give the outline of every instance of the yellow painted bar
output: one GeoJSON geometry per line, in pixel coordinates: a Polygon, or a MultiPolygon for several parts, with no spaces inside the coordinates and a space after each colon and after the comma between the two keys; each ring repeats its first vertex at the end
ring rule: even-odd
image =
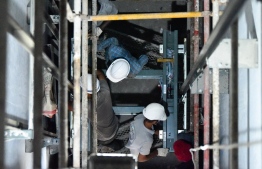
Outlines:
{"type": "Polygon", "coordinates": [[[167,58],[159,58],[158,57],[157,62],[173,62],[174,60],[175,59],[167,58]]]}
{"type": "Polygon", "coordinates": [[[209,15],[210,17],[210,12],[205,12],[183,12],[165,13],[155,13],[137,14],[125,14],[109,15],[105,15],[87,16],[81,15],[80,18],[85,19],[86,19],[89,21],[100,21],[119,20],[132,20],[151,19],[159,19],[178,18],[189,18],[200,17],[204,17],[205,15],[209,15]]]}

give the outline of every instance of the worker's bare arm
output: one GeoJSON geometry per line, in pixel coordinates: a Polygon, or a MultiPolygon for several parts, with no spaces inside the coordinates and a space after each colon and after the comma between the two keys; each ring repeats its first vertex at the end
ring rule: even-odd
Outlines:
{"type": "Polygon", "coordinates": [[[138,158],[138,162],[144,162],[149,160],[153,158],[158,155],[158,151],[156,150],[152,152],[148,155],[143,155],[139,153],[138,158]]]}
{"type": "Polygon", "coordinates": [[[100,80],[106,80],[106,76],[104,74],[101,70],[97,70],[97,78],[100,80]]]}

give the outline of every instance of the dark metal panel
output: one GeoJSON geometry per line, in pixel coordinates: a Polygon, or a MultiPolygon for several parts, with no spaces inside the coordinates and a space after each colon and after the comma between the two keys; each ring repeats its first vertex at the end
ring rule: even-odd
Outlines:
{"type": "MultiPolygon", "coordinates": [[[[231,42],[232,47],[231,54],[231,62],[230,81],[230,112],[229,116],[230,124],[230,144],[234,144],[238,143],[238,19],[236,19],[232,25],[231,28],[232,41],[231,42]]],[[[230,150],[230,168],[238,168],[238,148],[236,148],[230,150]]]]}
{"type": "Polygon", "coordinates": [[[137,163],[135,159],[131,156],[124,156],[121,154],[110,154],[112,155],[106,154],[97,155],[99,156],[92,155],[89,160],[89,169],[100,169],[104,168],[109,169],[115,169],[120,167],[121,165],[121,169],[133,169],[137,168],[137,163]]]}
{"type": "Polygon", "coordinates": [[[68,96],[67,92],[68,90],[67,85],[68,71],[68,48],[67,50],[68,42],[68,25],[66,15],[67,17],[66,5],[67,1],[65,0],[61,0],[60,3],[60,20],[59,27],[60,25],[59,34],[59,71],[60,75],[59,80],[59,93],[58,104],[60,128],[59,139],[60,137],[59,152],[59,167],[62,168],[67,167],[68,155],[68,96]]]}
{"type": "Polygon", "coordinates": [[[34,84],[34,92],[33,103],[34,101],[33,108],[34,115],[33,117],[34,135],[33,146],[34,154],[33,167],[36,168],[41,168],[41,143],[40,145],[43,136],[42,127],[42,103],[43,89],[43,76],[43,62],[42,58],[43,46],[43,6],[44,5],[43,1],[38,1],[36,0],[34,8],[35,10],[34,15],[35,13],[35,22],[34,41],[35,45],[34,54],[34,84]]]}
{"type": "Polygon", "coordinates": [[[0,9],[2,17],[1,15],[0,19],[0,40],[1,38],[0,45],[0,80],[0,87],[1,85],[0,92],[0,108],[1,112],[0,125],[0,151],[1,149],[0,156],[0,168],[4,168],[4,162],[5,160],[4,155],[5,151],[4,136],[4,127],[5,123],[6,107],[5,103],[6,97],[6,57],[6,45],[7,19],[7,2],[8,1],[4,0],[0,2],[0,9]]]}

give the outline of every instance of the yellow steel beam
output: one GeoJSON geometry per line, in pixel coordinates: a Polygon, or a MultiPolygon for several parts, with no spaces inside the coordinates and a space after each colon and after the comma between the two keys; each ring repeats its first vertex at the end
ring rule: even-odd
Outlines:
{"type": "Polygon", "coordinates": [[[172,58],[159,58],[158,57],[157,62],[174,62],[174,59],[172,58]]]}
{"type": "Polygon", "coordinates": [[[203,11],[205,12],[183,12],[165,13],[150,13],[142,14],[144,13],[138,14],[126,14],[108,15],[101,15],[91,16],[81,15],[80,18],[84,19],[82,20],[95,21],[100,21],[119,20],[132,20],[151,19],[159,19],[178,18],[189,18],[200,17],[209,16],[212,14],[208,11],[203,11]]]}

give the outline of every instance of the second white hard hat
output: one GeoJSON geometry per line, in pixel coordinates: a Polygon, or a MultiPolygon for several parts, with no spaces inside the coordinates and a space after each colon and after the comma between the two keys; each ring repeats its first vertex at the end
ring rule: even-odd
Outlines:
{"type": "MultiPolygon", "coordinates": [[[[80,86],[84,89],[86,89],[88,94],[92,94],[92,76],[93,75],[89,74],[87,76],[87,85],[85,88],[83,85],[83,79],[81,75],[80,79],[80,86]]],[[[100,83],[98,79],[97,80],[97,84],[96,82],[97,86],[97,93],[100,89],[100,83]]]]}
{"type": "Polygon", "coordinates": [[[147,106],[147,107],[143,109],[143,114],[147,119],[152,120],[156,120],[165,121],[167,119],[164,107],[161,104],[157,103],[152,103],[147,106]]]}
{"type": "Polygon", "coordinates": [[[115,83],[116,83],[122,80],[128,76],[130,70],[130,66],[128,62],[124,59],[118,59],[116,60],[111,64],[106,72],[106,75],[109,80],[115,83]]]}

